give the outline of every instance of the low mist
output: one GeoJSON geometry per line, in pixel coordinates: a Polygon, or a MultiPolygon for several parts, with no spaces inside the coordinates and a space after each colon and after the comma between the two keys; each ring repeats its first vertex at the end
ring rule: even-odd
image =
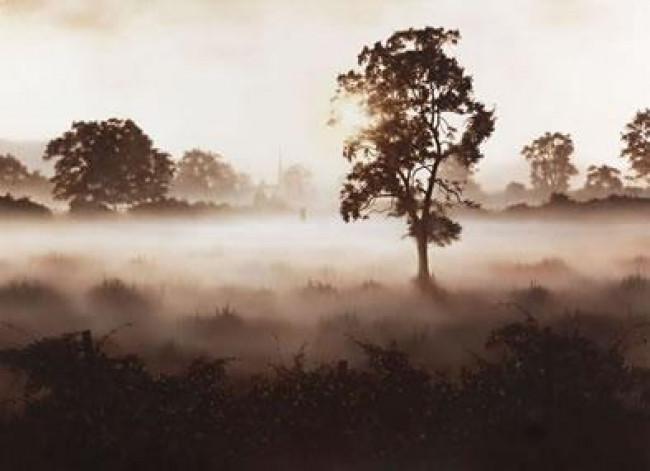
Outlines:
{"type": "Polygon", "coordinates": [[[238,357],[237,367],[263,369],[270,359],[285,361],[302,348],[314,361],[355,354],[351,339],[366,339],[385,344],[394,341],[426,363],[461,364],[469,359],[467,349],[480,349],[486,331],[504,321],[527,313],[558,320],[574,315],[596,316],[617,327],[597,333],[606,340],[645,312],[650,305],[646,275],[650,242],[646,224],[626,221],[551,222],[464,220],[463,240],[451,247],[432,251],[434,273],[447,293],[446,302],[435,302],[418,292],[411,282],[415,263],[411,238],[403,237],[403,226],[386,219],[346,225],[334,216],[301,220],[287,216],[234,219],[59,220],[51,223],[8,223],[0,235],[2,247],[10,247],[0,261],[0,304],[3,319],[1,340],[7,344],[23,343],[33,338],[89,328],[101,336],[108,334],[113,347],[138,352],[165,369],[176,363],[160,356],[171,350],[180,362],[184,356],[199,353],[238,357]]]}

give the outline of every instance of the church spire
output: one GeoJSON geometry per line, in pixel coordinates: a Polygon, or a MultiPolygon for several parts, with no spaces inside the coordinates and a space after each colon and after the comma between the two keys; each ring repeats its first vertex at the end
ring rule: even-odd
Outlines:
{"type": "Polygon", "coordinates": [[[283,162],[282,151],[281,147],[279,147],[278,152],[278,165],[277,184],[278,188],[281,188],[282,184],[283,176],[283,162]]]}

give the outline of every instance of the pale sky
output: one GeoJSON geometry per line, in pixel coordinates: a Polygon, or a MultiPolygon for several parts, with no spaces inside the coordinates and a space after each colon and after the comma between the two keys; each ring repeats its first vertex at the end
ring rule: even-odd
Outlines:
{"type": "MultiPolygon", "coordinates": [[[[546,131],[570,132],[576,141],[576,162],[582,171],[591,163],[624,165],[619,156],[621,132],[636,110],[650,106],[650,0],[130,0],[0,0],[0,55],[3,64],[0,86],[0,138],[49,140],[69,128],[72,120],[131,117],[152,137],[157,146],[178,156],[187,148],[200,147],[221,152],[243,170],[270,181],[275,175],[279,147],[286,163],[303,162],[330,184],[346,169],[340,154],[342,133],[325,126],[336,75],[355,65],[356,55],[363,46],[385,38],[395,30],[426,25],[460,29],[463,38],[457,50],[462,64],[474,78],[477,97],[497,110],[497,126],[479,168],[478,181],[487,188],[499,188],[514,179],[527,181],[527,166],[518,152],[526,143],[546,131]]],[[[583,174],[573,182],[583,184],[583,174]]]]}

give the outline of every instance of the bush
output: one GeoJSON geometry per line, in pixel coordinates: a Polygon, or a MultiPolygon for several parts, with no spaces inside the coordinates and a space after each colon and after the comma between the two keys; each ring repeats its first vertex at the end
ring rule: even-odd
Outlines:
{"type": "Polygon", "coordinates": [[[219,214],[229,211],[229,204],[218,204],[211,202],[203,202],[203,201],[191,203],[185,200],[173,198],[164,198],[153,202],[143,203],[133,206],[129,211],[132,215],[155,216],[199,216],[219,214]]]}
{"type": "Polygon", "coordinates": [[[457,380],[419,368],[395,345],[381,346],[359,341],[354,343],[365,354],[366,364],[353,368],[344,360],[307,368],[304,351],[300,351],[290,366],[274,366],[267,375],[235,377],[227,373],[228,360],[198,358],[192,362],[178,375],[153,375],[133,356],[108,356],[88,331],[35,342],[23,348],[0,350],[0,364],[26,377],[22,409],[0,422],[0,433],[4,448],[0,461],[5,469],[192,469],[205,470],[228,469],[367,469],[570,470],[648,469],[650,461],[646,446],[650,437],[650,370],[629,367],[617,345],[604,348],[576,332],[560,333],[530,318],[495,329],[486,342],[486,358],[476,357],[476,363],[463,369],[457,380]]]}
{"type": "Polygon", "coordinates": [[[53,214],[46,206],[36,203],[25,197],[19,198],[15,198],[10,194],[8,193],[4,196],[0,196],[0,216],[5,217],[36,217],[38,218],[49,217],[53,214]]]}
{"type": "Polygon", "coordinates": [[[90,302],[91,308],[100,312],[100,314],[106,313],[128,318],[137,318],[152,312],[153,308],[153,304],[149,298],[135,287],[129,285],[117,278],[109,278],[104,280],[99,284],[90,289],[88,296],[90,302]]]}
{"type": "Polygon", "coordinates": [[[4,313],[15,310],[20,310],[25,313],[28,310],[36,310],[60,313],[69,308],[69,302],[62,294],[52,287],[39,281],[31,280],[14,280],[0,286],[0,311],[4,313]]]}
{"type": "Polygon", "coordinates": [[[76,215],[82,216],[101,215],[107,215],[114,212],[105,204],[100,202],[88,201],[82,198],[74,198],[69,204],[69,209],[71,214],[76,215]]]}

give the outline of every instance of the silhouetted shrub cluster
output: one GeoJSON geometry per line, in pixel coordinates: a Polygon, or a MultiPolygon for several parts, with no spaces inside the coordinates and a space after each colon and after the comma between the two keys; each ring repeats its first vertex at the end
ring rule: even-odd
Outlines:
{"type": "Polygon", "coordinates": [[[164,198],[151,202],[143,203],[136,205],[130,209],[130,213],[136,215],[161,216],[196,216],[220,214],[227,212],[231,207],[227,204],[217,204],[213,202],[202,201],[194,202],[189,202],[185,200],[173,198],[164,198]]]}
{"type": "Polygon", "coordinates": [[[3,469],[184,469],[201,470],[224,469],[376,469],[563,470],[648,469],[650,458],[647,445],[650,435],[650,371],[627,365],[618,344],[605,348],[576,333],[560,333],[529,318],[493,331],[486,344],[486,357],[463,369],[458,376],[437,375],[416,366],[398,347],[355,342],[365,355],[366,363],[352,366],[346,360],[307,368],[304,353],[298,353],[290,366],[274,366],[268,374],[242,377],[227,373],[228,360],[195,359],[179,375],[152,374],[136,356],[109,356],[103,347],[104,339],[94,341],[89,331],[39,341],[22,348],[0,351],[0,363],[24,378],[23,394],[4,416],[0,430],[3,445],[0,460],[3,469]]]}
{"type": "Polygon", "coordinates": [[[75,198],[69,202],[69,208],[70,214],[77,216],[97,216],[101,215],[104,216],[109,215],[114,212],[105,204],[100,202],[90,201],[83,198],[75,198]]]}
{"type": "Polygon", "coordinates": [[[638,216],[640,212],[646,213],[650,212],[650,198],[614,194],[610,195],[605,198],[597,198],[584,201],[577,201],[562,193],[554,193],[546,203],[538,206],[531,206],[525,203],[516,204],[509,206],[499,214],[506,216],[523,216],[556,215],[560,216],[565,215],[569,215],[574,218],[577,215],[583,216],[609,214],[626,214],[638,216]]]}
{"type": "Polygon", "coordinates": [[[20,198],[15,198],[10,194],[8,193],[4,196],[0,196],[0,216],[5,217],[47,217],[51,216],[51,211],[46,207],[32,201],[28,198],[24,197],[20,198]]]}
{"type": "Polygon", "coordinates": [[[101,315],[115,313],[126,319],[140,318],[142,316],[152,312],[153,304],[151,300],[134,286],[126,284],[125,282],[117,278],[104,279],[103,282],[91,288],[88,295],[91,307],[101,315]]]}

